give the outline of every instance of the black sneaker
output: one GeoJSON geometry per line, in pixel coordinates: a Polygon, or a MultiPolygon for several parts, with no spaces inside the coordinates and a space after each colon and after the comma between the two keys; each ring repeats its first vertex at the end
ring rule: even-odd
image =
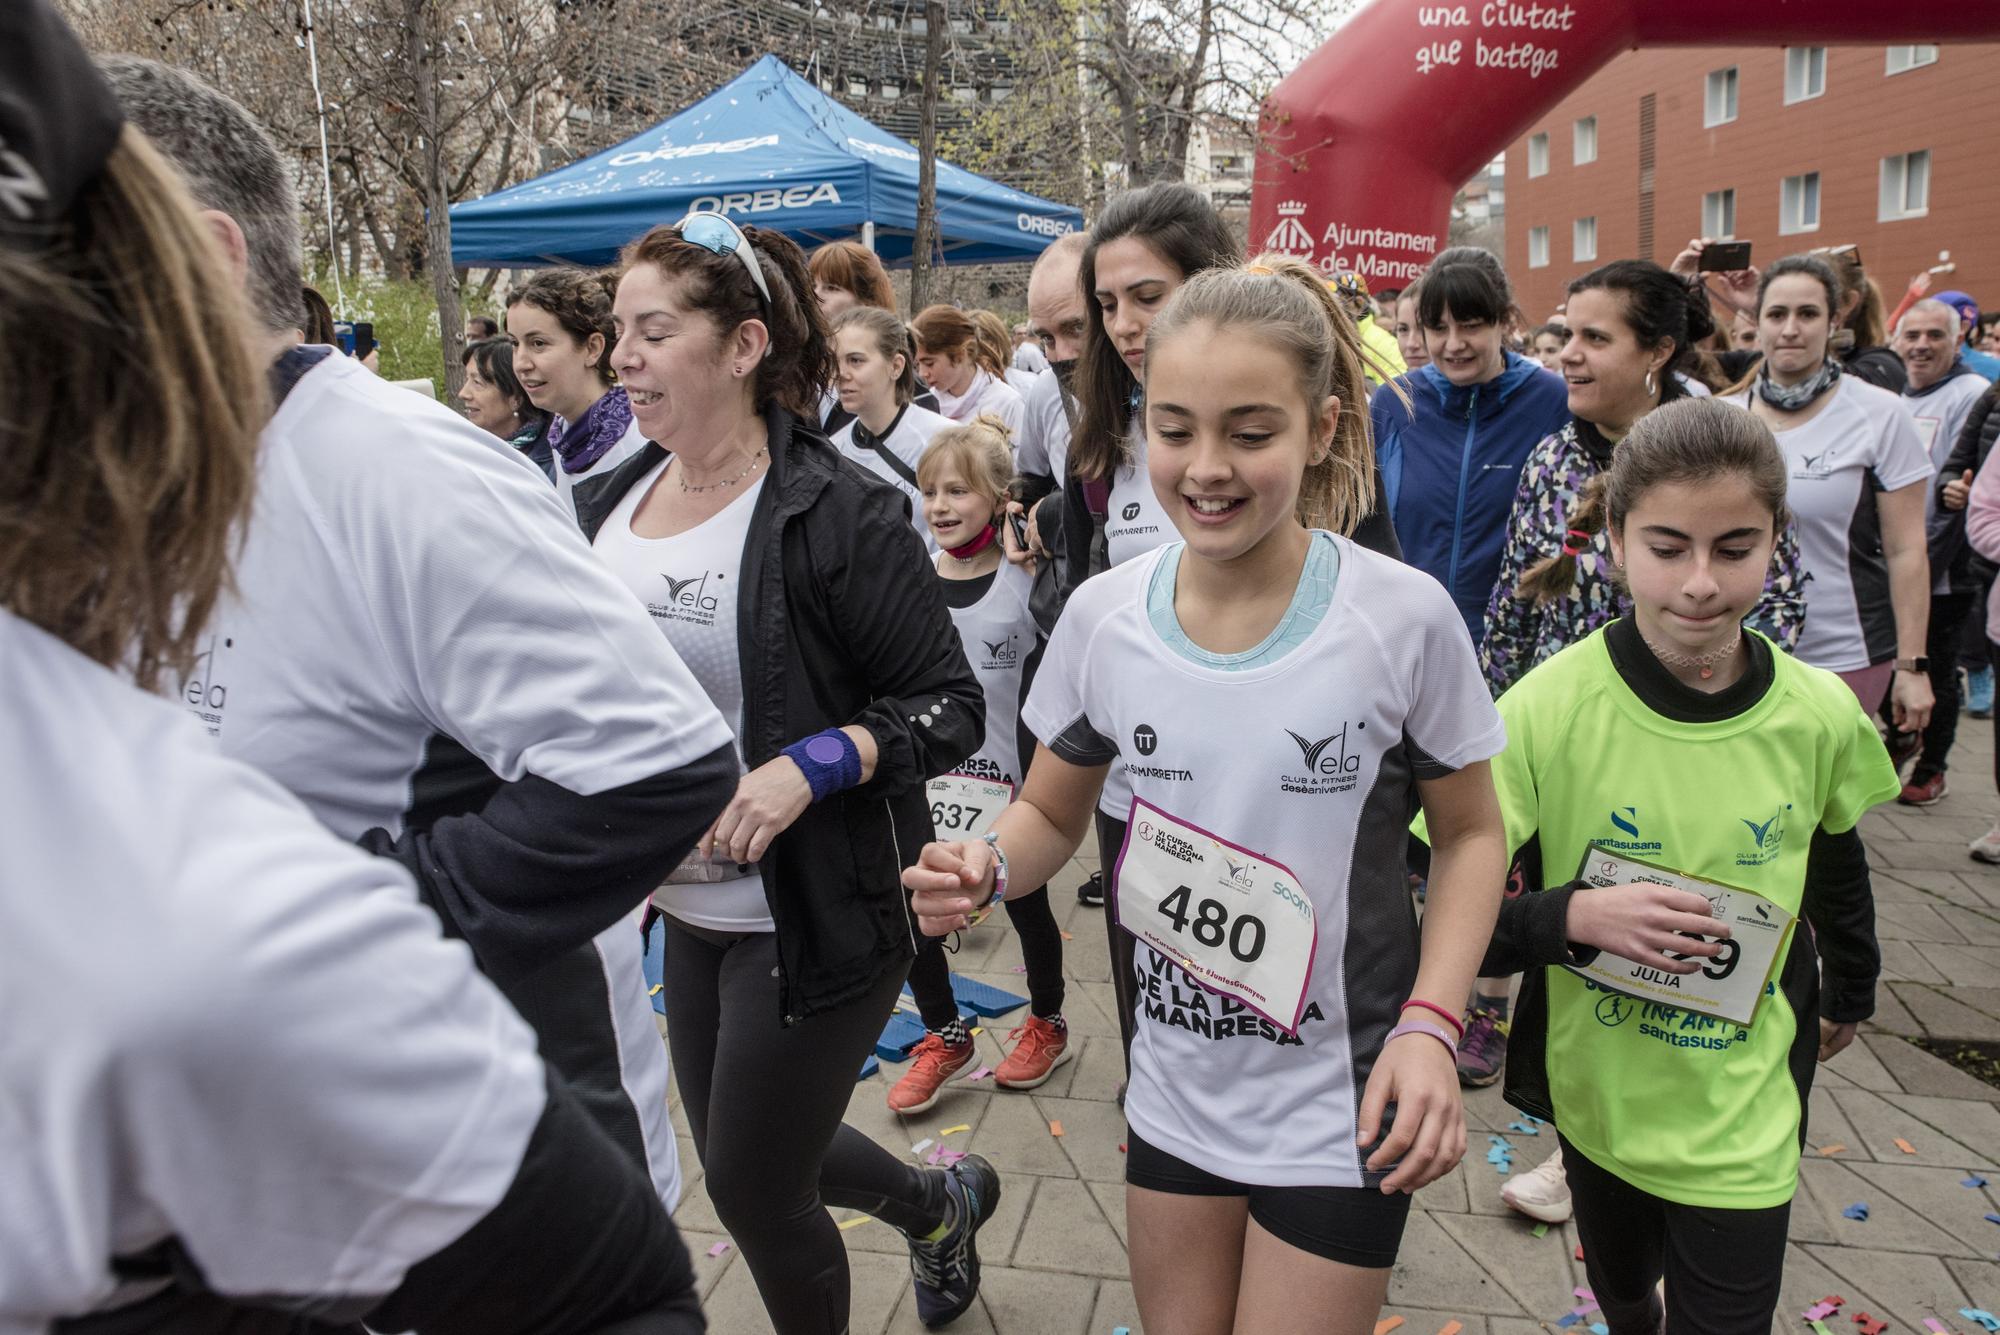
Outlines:
{"type": "Polygon", "coordinates": [[[976,1233],[993,1214],[1001,1195],[1000,1179],[991,1164],[980,1155],[970,1154],[947,1170],[946,1188],[953,1207],[952,1227],[942,1239],[934,1242],[911,1238],[909,1244],[913,1282],[919,1319],[928,1330],[945,1326],[968,1310],[976,1298],[980,1281],[980,1264],[976,1246],[976,1233]]]}
{"type": "Polygon", "coordinates": [[[1106,902],[1101,870],[1091,873],[1088,879],[1078,887],[1077,896],[1079,903],[1091,907],[1101,907],[1106,902]]]}

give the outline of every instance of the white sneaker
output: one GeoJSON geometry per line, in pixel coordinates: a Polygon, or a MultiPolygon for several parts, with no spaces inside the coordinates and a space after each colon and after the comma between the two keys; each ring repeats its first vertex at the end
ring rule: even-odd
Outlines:
{"type": "Polygon", "coordinates": [[[1509,1177],[1499,1193],[1504,1204],[1518,1212],[1545,1223],[1558,1224],[1568,1221],[1572,1214],[1571,1194],[1567,1184],[1561,1153],[1559,1149],[1528,1173],[1509,1177]]]}
{"type": "Polygon", "coordinates": [[[1995,828],[1969,842],[1969,852],[1972,857],[1985,863],[2000,864],[2000,822],[1996,822],[1995,828]]]}

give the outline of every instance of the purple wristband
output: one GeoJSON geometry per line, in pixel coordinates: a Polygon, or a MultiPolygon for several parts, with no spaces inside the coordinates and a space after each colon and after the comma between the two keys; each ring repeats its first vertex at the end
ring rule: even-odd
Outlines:
{"type": "Polygon", "coordinates": [[[1453,1038],[1445,1029],[1425,1021],[1409,1021],[1400,1024],[1390,1030],[1384,1041],[1384,1044],[1406,1034],[1425,1034],[1435,1038],[1446,1046],[1456,1057],[1457,1045],[1453,1038]]]}
{"type": "Polygon", "coordinates": [[[861,763],[856,743],[840,728],[830,728],[786,747],[781,754],[792,758],[806,778],[815,804],[833,794],[858,785],[861,780],[861,763]]]}

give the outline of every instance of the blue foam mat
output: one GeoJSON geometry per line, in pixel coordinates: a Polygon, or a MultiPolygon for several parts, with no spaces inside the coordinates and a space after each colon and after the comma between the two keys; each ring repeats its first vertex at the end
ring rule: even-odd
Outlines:
{"type": "Polygon", "coordinates": [[[1028,1004],[1029,999],[953,973],[951,983],[954,996],[963,1008],[969,1008],[980,1016],[989,1018],[1003,1015],[1028,1004]]]}

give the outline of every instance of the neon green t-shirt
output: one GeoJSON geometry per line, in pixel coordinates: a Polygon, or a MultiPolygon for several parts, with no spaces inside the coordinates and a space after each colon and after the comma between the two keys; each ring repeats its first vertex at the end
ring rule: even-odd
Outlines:
{"type": "MultiPolygon", "coordinates": [[[[1560,885],[1576,875],[1590,842],[1628,855],[1763,895],[1795,915],[1800,911],[1809,844],[1817,827],[1840,834],[1900,788],[1876,729],[1839,678],[1772,649],[1774,680],[1760,701],[1732,719],[1702,723],[1679,723],[1649,709],[1618,674],[1600,630],[1541,664],[1498,700],[1510,744],[1492,763],[1511,853],[1539,836],[1544,881],[1560,885]]],[[[1604,991],[1560,967],[1548,967],[1547,1075],[1552,1108],[1562,1134],[1590,1159],[1648,1193],[1692,1206],[1751,1209],[1781,1205],[1796,1192],[1802,1102],[1786,1061],[1799,1021],[1776,982],[1782,959],[1748,1029],[1604,991]]],[[[1787,949],[1807,949],[1803,923],[1787,949]]]]}

